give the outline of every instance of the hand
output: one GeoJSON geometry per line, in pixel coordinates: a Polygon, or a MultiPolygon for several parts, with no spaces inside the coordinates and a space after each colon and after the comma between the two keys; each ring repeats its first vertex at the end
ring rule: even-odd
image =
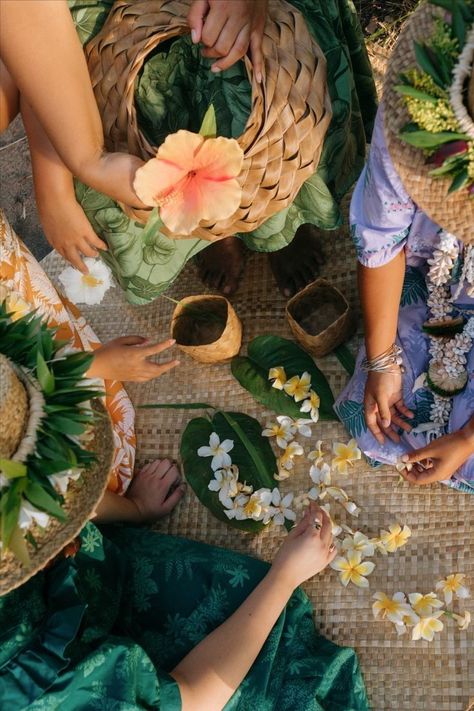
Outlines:
{"type": "Polygon", "coordinates": [[[158,364],[148,359],[162,352],[173,346],[176,340],[170,339],[162,343],[150,344],[147,339],[139,336],[126,336],[117,338],[105,344],[94,351],[94,358],[87,374],[88,377],[97,377],[110,380],[145,382],[162,375],[166,372],[179,365],[179,360],[173,360],[158,364]]]}
{"type": "Polygon", "coordinates": [[[157,460],[146,465],[135,475],[125,496],[136,506],[138,513],[137,522],[142,523],[151,522],[171,512],[184,494],[186,486],[181,480],[180,472],[175,463],[168,459],[157,460]]]}
{"type": "Polygon", "coordinates": [[[474,452],[474,447],[471,439],[461,430],[455,433],[443,436],[433,441],[425,447],[411,452],[401,458],[403,463],[412,465],[411,470],[405,469],[400,472],[401,476],[408,482],[418,485],[425,485],[450,479],[454,474],[474,452]]]}
{"type": "Polygon", "coordinates": [[[333,543],[332,528],[330,520],[326,512],[312,501],[302,520],[291,530],[276,556],[271,569],[287,580],[293,589],[325,568],[336,556],[337,551],[333,543]],[[323,524],[319,530],[313,525],[316,520],[323,524]]]}
{"type": "Polygon", "coordinates": [[[369,371],[364,396],[364,413],[368,428],[380,444],[384,444],[384,434],[395,442],[400,442],[400,437],[395,429],[400,428],[407,432],[411,431],[411,426],[401,417],[413,418],[414,414],[405,405],[402,393],[402,372],[379,372],[369,371]]]}
{"type": "Polygon", "coordinates": [[[188,16],[188,23],[191,29],[192,38],[194,43],[201,41],[205,46],[202,56],[220,59],[211,66],[211,71],[218,72],[228,68],[244,56],[250,47],[250,56],[257,81],[261,83],[264,64],[262,50],[262,41],[267,11],[268,0],[193,0],[188,16]]]}
{"type": "Polygon", "coordinates": [[[51,204],[50,200],[42,198],[40,192],[37,190],[37,200],[40,217],[46,238],[50,245],[60,253],[63,257],[84,274],[88,274],[88,269],[83,260],[83,256],[90,257],[98,257],[98,250],[108,250],[107,244],[96,235],[85,214],[73,195],[69,197],[62,197],[51,204]]]}

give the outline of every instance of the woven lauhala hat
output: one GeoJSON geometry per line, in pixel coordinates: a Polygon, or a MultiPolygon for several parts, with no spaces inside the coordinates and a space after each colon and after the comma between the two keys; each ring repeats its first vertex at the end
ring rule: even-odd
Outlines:
{"type": "MultiPolygon", "coordinates": [[[[192,234],[211,241],[255,229],[271,216],[291,204],[302,185],[316,170],[320,157],[324,139],[332,114],[326,79],[326,63],[323,53],[311,36],[301,13],[288,2],[270,3],[263,39],[264,70],[262,85],[253,78],[250,61],[245,59],[252,90],[252,108],[244,132],[237,140],[244,153],[244,162],[239,178],[242,189],[241,205],[231,217],[213,224],[204,223],[192,234]]],[[[102,29],[85,48],[92,84],[102,118],[107,147],[113,151],[127,151],[146,160],[156,155],[157,146],[151,145],[139,127],[134,95],[136,80],[148,57],[162,42],[190,32],[186,20],[191,0],[117,0],[102,29]]]]}
{"type": "MultiPolygon", "coordinates": [[[[450,178],[434,178],[429,174],[434,166],[427,163],[427,158],[424,151],[401,140],[399,136],[401,130],[411,121],[404,97],[394,88],[401,83],[400,74],[417,67],[417,61],[415,53],[415,42],[428,42],[435,31],[435,18],[445,17],[445,10],[426,1],[413,13],[404,25],[388,65],[384,89],[384,102],[385,132],[390,155],[407,191],[417,205],[438,225],[467,243],[474,242],[474,200],[465,189],[448,194],[451,182],[450,178]]],[[[465,68],[464,75],[468,86],[465,92],[462,130],[474,140],[474,93],[473,78],[474,38],[472,27],[467,36],[466,46],[461,58],[465,68]]],[[[462,91],[464,86],[463,82],[458,88],[458,99],[463,97],[462,91]]]]}
{"type": "MultiPolygon", "coordinates": [[[[95,510],[103,495],[112,463],[114,448],[112,427],[104,405],[96,398],[80,403],[81,407],[85,405],[92,410],[86,432],[74,449],[75,453],[88,451],[87,466],[73,465],[67,473],[75,476],[66,479],[67,489],[62,500],[55,502],[51,497],[49,474],[62,475],[54,465],[54,457],[44,450],[51,441],[47,420],[60,410],[67,419],[71,398],[66,395],[66,388],[56,388],[56,394],[39,382],[37,367],[30,365],[33,361],[30,344],[19,358],[7,357],[9,336],[16,341],[19,335],[18,324],[23,318],[25,329],[29,327],[38,345],[53,334],[34,316],[11,317],[8,297],[13,296],[14,305],[21,304],[21,298],[0,284],[0,303],[2,307],[0,330],[0,518],[2,525],[2,540],[5,529],[3,517],[16,516],[14,534],[0,550],[0,596],[20,586],[39,571],[76,537],[95,510]],[[47,513],[52,501],[62,508],[64,521],[50,514],[44,529],[36,518],[25,530],[21,527],[20,512],[14,507],[15,496],[20,496],[22,505],[33,506],[37,513],[47,513]],[[49,505],[45,504],[44,496],[48,497],[49,505]]],[[[63,369],[66,358],[52,353],[52,361],[56,358],[63,369]]],[[[68,448],[69,437],[64,433],[60,446],[68,448]]],[[[75,387],[80,388],[82,384],[78,382],[75,387]]]]}

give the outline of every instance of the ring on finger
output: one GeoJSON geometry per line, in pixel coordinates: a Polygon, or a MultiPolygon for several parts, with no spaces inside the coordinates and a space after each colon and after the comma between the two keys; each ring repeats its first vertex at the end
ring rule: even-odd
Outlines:
{"type": "Polygon", "coordinates": [[[313,521],[312,525],[315,530],[321,530],[322,526],[322,522],[317,518],[316,517],[313,521]]]}
{"type": "Polygon", "coordinates": [[[336,545],[333,543],[332,542],[328,550],[329,553],[333,553],[336,549],[336,545]]]}

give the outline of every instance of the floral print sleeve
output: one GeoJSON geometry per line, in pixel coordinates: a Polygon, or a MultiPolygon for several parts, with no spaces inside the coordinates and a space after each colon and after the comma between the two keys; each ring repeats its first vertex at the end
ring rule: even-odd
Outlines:
{"type": "Polygon", "coordinates": [[[406,192],[390,158],[383,131],[383,106],[377,114],[369,157],[363,172],[360,177],[353,195],[350,212],[351,233],[356,247],[359,262],[366,267],[380,267],[389,262],[404,248],[416,211],[416,206],[406,192]]]}

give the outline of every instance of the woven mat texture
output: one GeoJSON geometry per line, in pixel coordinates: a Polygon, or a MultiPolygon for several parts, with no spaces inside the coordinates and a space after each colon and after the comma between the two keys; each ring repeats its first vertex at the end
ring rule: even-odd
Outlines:
{"type": "MultiPolygon", "coordinates": [[[[335,477],[361,508],[359,527],[365,532],[374,535],[394,521],[409,525],[414,533],[406,546],[388,557],[376,556],[369,592],[355,587],[343,588],[335,571],[327,570],[304,586],[314,605],[317,626],[325,636],[340,644],[354,646],[359,654],[373,711],[464,711],[474,695],[474,626],[462,633],[451,623],[431,642],[411,642],[407,636],[398,638],[391,624],[373,620],[371,608],[373,592],[431,592],[437,580],[452,572],[464,572],[474,583],[474,496],[453,492],[443,486],[413,488],[406,484],[398,485],[393,470],[385,468],[374,471],[362,462],[353,468],[350,477],[335,477]]],[[[134,404],[206,401],[221,408],[248,413],[263,423],[271,416],[233,379],[228,364],[202,366],[183,355],[179,369],[151,383],[127,385],[134,404]]],[[[270,560],[281,541],[281,533],[271,530],[252,538],[235,530],[212,517],[189,488],[184,499],[173,513],[156,526],[158,530],[234,549],[270,560]]],[[[259,334],[270,333],[291,337],[284,311],[285,301],[276,288],[265,255],[250,253],[242,283],[232,302],[244,325],[244,344],[259,334]]],[[[127,303],[117,287],[108,291],[102,305],[83,308],[83,313],[103,341],[125,334],[143,334],[161,341],[167,337],[174,304],[163,297],[144,307],[133,307],[127,303]]],[[[200,412],[173,410],[137,410],[138,464],[159,457],[179,457],[180,435],[187,422],[200,412]]],[[[326,258],[323,275],[339,287],[358,311],[355,271],[356,257],[347,232],[324,234],[322,240],[326,258]]],[[[194,265],[189,263],[169,294],[175,299],[204,292],[194,265]]],[[[327,451],[333,441],[347,441],[347,434],[341,423],[317,423],[311,444],[322,438],[327,451]]],[[[336,396],[348,379],[335,357],[328,356],[318,362],[328,378],[336,396]]],[[[282,484],[282,489],[300,493],[309,489],[308,463],[301,463],[293,477],[282,484]]],[[[51,253],[42,263],[54,281],[65,264],[58,255],[51,253]]],[[[354,352],[360,340],[360,332],[349,345],[354,352]]]]}

